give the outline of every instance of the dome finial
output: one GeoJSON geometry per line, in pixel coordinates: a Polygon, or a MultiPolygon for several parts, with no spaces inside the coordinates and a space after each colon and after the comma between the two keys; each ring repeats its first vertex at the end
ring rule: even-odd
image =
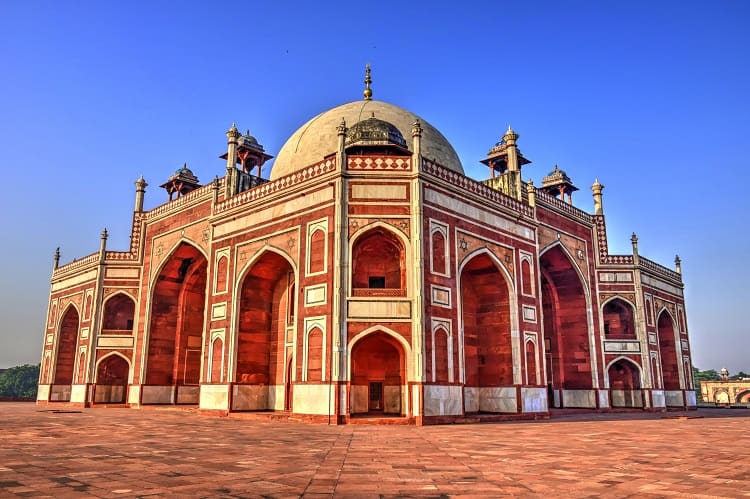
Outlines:
{"type": "Polygon", "coordinates": [[[371,100],[372,96],[372,91],[370,87],[371,81],[372,83],[371,76],[371,70],[369,62],[366,66],[366,76],[364,81],[366,86],[363,93],[365,100],[371,100]]]}

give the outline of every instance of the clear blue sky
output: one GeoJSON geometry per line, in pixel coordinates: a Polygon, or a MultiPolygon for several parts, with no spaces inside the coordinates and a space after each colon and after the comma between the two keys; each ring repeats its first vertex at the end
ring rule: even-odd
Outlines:
{"type": "Polygon", "coordinates": [[[143,174],[149,183],[146,206],[162,204],[166,195],[157,186],[185,161],[204,183],[223,173],[224,132],[234,120],[241,129],[249,128],[272,155],[305,120],[330,107],[361,98],[363,66],[372,62],[374,97],[410,109],[440,129],[457,150],[470,177],[486,177],[479,161],[510,123],[521,135],[519,146],[531,161],[524,176],[538,181],[558,163],[581,189],[575,204],[590,211],[592,204],[589,187],[596,177],[606,186],[604,200],[612,252],[629,253],[631,231],[639,234],[641,254],[672,267],[676,252],[683,260],[689,327],[697,367],[750,371],[750,332],[747,323],[750,241],[746,193],[750,186],[747,145],[750,129],[750,1],[582,2],[242,2],[215,4],[182,2],[4,2],[0,6],[0,169],[4,178],[0,272],[0,368],[40,360],[53,250],[60,245],[64,263],[97,250],[102,227],[110,229],[109,249],[127,249],[136,177],[143,174]]]}

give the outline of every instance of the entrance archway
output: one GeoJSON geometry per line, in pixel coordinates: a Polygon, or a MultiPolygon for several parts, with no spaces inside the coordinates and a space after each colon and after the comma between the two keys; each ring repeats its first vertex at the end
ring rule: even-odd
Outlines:
{"type": "Polygon", "coordinates": [[[352,346],[351,355],[350,414],[380,414],[405,415],[405,392],[406,384],[404,351],[399,341],[384,332],[378,331],[369,334],[359,340],[352,346]]]}
{"type": "Polygon", "coordinates": [[[750,390],[746,390],[741,392],[736,395],[736,403],[741,404],[750,404],[750,390]]]}
{"type": "Polygon", "coordinates": [[[112,354],[102,359],[97,366],[96,383],[94,398],[94,403],[117,404],[125,403],[130,367],[129,362],[124,358],[116,354],[112,354]]]}
{"type": "Polygon", "coordinates": [[[293,332],[296,299],[294,270],[287,259],[274,251],[266,251],[255,261],[242,280],[239,299],[236,360],[234,410],[281,410],[292,405],[287,399],[292,395],[283,382],[287,356],[286,349],[288,332],[290,343],[293,332]]]}
{"type": "Polygon", "coordinates": [[[674,322],[671,316],[666,310],[662,310],[657,321],[657,332],[659,344],[659,351],[661,362],[662,385],[665,390],[681,390],[679,373],[680,365],[677,358],[677,348],[675,342],[675,333],[674,322]]]}
{"type": "Polygon", "coordinates": [[[611,407],[615,408],[622,407],[632,408],[637,407],[643,407],[643,398],[640,381],[640,368],[633,362],[625,358],[622,358],[612,362],[608,369],[608,374],[610,386],[610,395],[611,407]]]}
{"type": "Polygon", "coordinates": [[[76,353],[79,325],[79,314],[77,309],[71,304],[65,311],[61,319],[58,334],[58,338],[53,385],[63,385],[52,389],[55,395],[55,399],[59,401],[69,401],[71,388],[73,381],[76,364],[76,353]]]}
{"type": "Polygon", "coordinates": [[[511,334],[511,311],[509,286],[505,277],[488,253],[479,253],[462,266],[460,273],[461,305],[461,316],[463,328],[463,340],[465,383],[466,387],[476,387],[478,391],[478,410],[484,412],[502,412],[496,401],[499,394],[493,388],[513,386],[513,358],[511,334]]]}
{"type": "Polygon", "coordinates": [[[586,293],[581,278],[566,253],[562,250],[559,244],[543,253],[540,257],[542,293],[543,323],[545,340],[547,380],[551,395],[550,406],[567,405],[562,395],[556,403],[554,393],[562,394],[560,390],[589,390],[593,389],[592,372],[592,363],[588,330],[586,293]]]}
{"type": "Polygon", "coordinates": [[[199,396],[200,369],[207,275],[207,259],[195,246],[182,242],[166,261],[153,284],[145,383],[143,403],[172,403],[197,404],[199,396]]]}

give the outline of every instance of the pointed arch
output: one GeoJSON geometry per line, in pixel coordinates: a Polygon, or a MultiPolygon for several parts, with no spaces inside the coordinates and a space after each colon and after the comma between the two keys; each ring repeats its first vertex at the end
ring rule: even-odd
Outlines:
{"type": "MultiPolygon", "coordinates": [[[[103,356],[96,361],[95,368],[97,371],[97,376],[93,382],[99,382],[98,375],[98,371],[99,367],[102,362],[106,361],[111,357],[115,356],[119,357],[125,361],[130,367],[132,361],[126,356],[120,352],[116,351],[112,351],[103,356]]],[[[128,377],[128,382],[132,381],[132,371],[128,377]]]]}
{"type": "Polygon", "coordinates": [[[631,301],[619,295],[615,295],[602,302],[601,306],[602,328],[605,337],[609,339],[633,339],[637,337],[635,314],[636,307],[631,301]]]}
{"type": "Polygon", "coordinates": [[[57,327],[55,354],[55,361],[53,369],[53,384],[58,385],[72,385],[77,362],[77,346],[81,320],[80,311],[76,304],[71,302],[65,308],[59,319],[57,327]]]}
{"type": "Polygon", "coordinates": [[[553,390],[591,390],[597,383],[596,344],[594,340],[590,290],[583,273],[566,247],[558,240],[546,246],[540,253],[539,262],[541,276],[543,329],[545,341],[547,380],[553,390]]]}
{"type": "Polygon", "coordinates": [[[444,324],[440,323],[432,328],[432,339],[431,343],[432,349],[431,355],[432,379],[433,382],[441,383],[452,382],[453,377],[452,374],[452,335],[444,324]]]}
{"type": "Polygon", "coordinates": [[[133,333],[134,324],[137,301],[131,294],[123,290],[119,290],[105,298],[102,304],[101,334],[106,335],[129,334],[133,333]]]}
{"type": "Polygon", "coordinates": [[[539,385],[541,384],[538,353],[539,351],[539,347],[536,336],[529,335],[524,340],[525,370],[526,379],[525,380],[526,384],[531,385],[539,385]]]}
{"type": "Polygon", "coordinates": [[[307,266],[306,271],[307,275],[322,273],[327,270],[327,264],[328,254],[327,256],[328,232],[323,226],[319,225],[313,227],[310,231],[308,237],[308,246],[306,262],[307,266]]]}
{"type": "MultiPolygon", "coordinates": [[[[298,300],[296,291],[299,277],[298,268],[293,258],[285,251],[272,245],[264,245],[241,268],[235,281],[233,333],[230,338],[229,352],[230,358],[229,379],[246,386],[243,390],[266,390],[276,386],[283,386],[285,377],[287,330],[292,338],[292,343],[296,345],[296,338],[293,332],[297,321],[295,312],[298,300]]],[[[262,407],[241,407],[241,409],[273,409],[270,399],[265,398],[260,402],[262,407]]]]}
{"type": "Polygon", "coordinates": [[[641,389],[643,385],[643,371],[640,365],[632,359],[625,356],[619,356],[608,363],[605,370],[606,384],[609,388],[611,406],[615,408],[620,407],[644,407],[643,393],[641,389]]]}
{"type": "Polygon", "coordinates": [[[217,256],[216,263],[215,277],[214,294],[226,293],[227,290],[228,272],[228,263],[229,259],[227,254],[222,254],[217,256]]]}
{"type": "Polygon", "coordinates": [[[469,253],[460,263],[458,268],[459,342],[462,381],[468,386],[479,387],[498,387],[521,383],[521,373],[512,366],[520,365],[519,324],[516,290],[512,276],[496,255],[486,248],[480,248],[469,253]],[[498,283],[498,278],[503,284],[498,283]]]}
{"type": "Polygon", "coordinates": [[[208,253],[199,244],[192,240],[183,236],[179,240],[172,245],[164,254],[164,256],[154,270],[153,268],[149,281],[149,289],[151,291],[156,280],[169,260],[177,251],[180,247],[182,245],[191,247],[199,253],[208,261],[208,253]]]}
{"type": "Polygon", "coordinates": [[[661,363],[662,386],[666,390],[681,390],[683,375],[681,366],[682,362],[680,355],[677,326],[674,315],[666,307],[662,307],[657,316],[656,325],[660,359],[661,363]]]}
{"type": "Polygon", "coordinates": [[[605,370],[607,371],[616,363],[621,361],[623,362],[627,362],[631,364],[637,369],[639,376],[639,380],[642,386],[645,380],[643,374],[643,370],[639,364],[634,360],[624,355],[620,355],[607,363],[605,370]]]}
{"type": "Polygon", "coordinates": [[[349,239],[349,251],[351,266],[349,277],[349,288],[353,296],[406,296],[409,290],[408,267],[407,263],[409,256],[409,242],[405,235],[388,224],[378,221],[367,225],[357,230],[349,239]]]}
{"type": "MultiPolygon", "coordinates": [[[[369,335],[376,332],[382,332],[394,338],[401,346],[404,350],[405,357],[407,362],[407,368],[406,372],[410,374],[410,369],[408,367],[408,360],[411,359],[411,349],[409,343],[400,334],[385,326],[379,325],[378,325],[367,328],[356,335],[347,343],[347,357],[351,360],[352,348],[356,343],[369,335]]],[[[351,379],[351,362],[347,367],[347,379],[351,379]]],[[[410,375],[407,377],[411,378],[410,375]]]]}
{"type": "Polygon", "coordinates": [[[406,343],[404,339],[392,331],[386,331],[387,328],[377,327],[360,333],[348,343],[349,410],[350,414],[370,412],[405,415],[408,396],[407,370],[408,354],[405,349],[406,343]]]}
{"type": "Polygon", "coordinates": [[[491,259],[497,269],[505,278],[506,283],[508,286],[508,290],[511,295],[515,295],[516,293],[515,281],[512,275],[498,257],[486,247],[482,247],[469,252],[461,261],[458,268],[459,275],[466,265],[474,258],[481,255],[486,255],[491,259]]]}
{"type": "MultiPolygon", "coordinates": [[[[208,285],[208,260],[206,252],[198,245],[182,237],[165,256],[150,280],[144,352],[145,385],[154,385],[162,387],[197,386],[200,380],[200,371],[202,352],[202,338],[206,323],[205,304],[208,285]]],[[[184,389],[177,397],[180,403],[197,403],[197,392],[195,388],[184,389]]],[[[171,402],[172,398],[164,399],[166,391],[160,390],[158,403],[171,402]]]]}
{"type": "Polygon", "coordinates": [[[579,265],[576,263],[575,259],[566,246],[559,241],[554,241],[543,248],[539,253],[539,259],[548,252],[557,248],[566,256],[573,269],[575,270],[581,283],[588,302],[590,303],[590,289],[585,275],[579,265]]]}
{"type": "Polygon", "coordinates": [[[121,404],[126,402],[128,384],[132,381],[132,372],[130,359],[119,352],[112,352],[99,359],[96,364],[94,403],[108,403],[121,404]]]}

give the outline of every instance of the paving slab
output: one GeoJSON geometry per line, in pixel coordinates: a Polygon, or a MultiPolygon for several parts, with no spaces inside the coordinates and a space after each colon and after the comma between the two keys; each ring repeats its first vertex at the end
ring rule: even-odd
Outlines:
{"type": "Polygon", "coordinates": [[[244,417],[213,417],[182,409],[151,410],[96,408],[57,412],[30,403],[0,403],[0,497],[311,497],[605,497],[750,497],[749,440],[750,410],[702,409],[685,413],[556,414],[552,420],[424,427],[395,425],[381,426],[357,425],[339,426],[275,421],[244,417]]]}

